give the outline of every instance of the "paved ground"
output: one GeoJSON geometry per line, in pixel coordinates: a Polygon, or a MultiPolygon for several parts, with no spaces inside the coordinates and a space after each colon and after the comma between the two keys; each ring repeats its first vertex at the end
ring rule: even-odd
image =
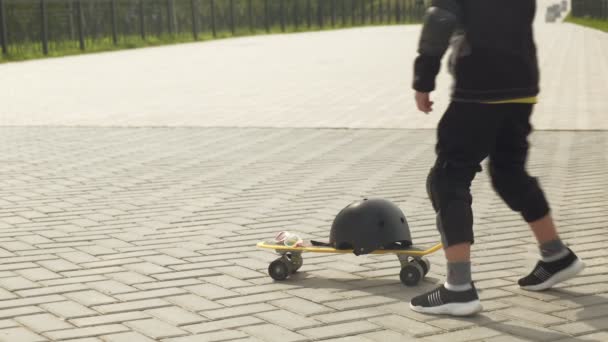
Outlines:
{"type": "MultiPolygon", "coordinates": [[[[537,26],[543,72],[543,95],[534,120],[537,129],[566,129],[571,131],[536,131],[532,137],[531,173],[541,177],[564,238],[589,265],[582,275],[543,294],[520,291],[514,283],[533,266],[538,256],[534,242],[524,223],[495,196],[483,172],[474,183],[476,234],[473,273],[486,311],[475,318],[456,319],[415,314],[407,306],[408,300],[445,279],[442,253],[431,256],[432,269],[421,286],[406,289],[398,280],[399,264],[392,256],[307,255],[300,273],[286,282],[275,283],[265,273],[274,253],[254,248],[255,243],[287,228],[309,237],[326,238],[334,215],[346,204],[365,195],[392,199],[406,211],[416,243],[434,243],[438,238],[423,182],[433,159],[434,130],[439,115],[426,116],[414,112],[409,89],[411,59],[418,27],[381,27],[296,35],[248,38],[15,64],[0,65],[0,265],[0,341],[19,342],[56,341],[160,342],[221,341],[488,341],[608,341],[608,176],[608,118],[608,82],[608,35],[566,24],[537,26]],[[102,126],[189,126],[147,128],[102,126]]],[[[449,80],[443,73],[436,111],[444,106],[449,80]]]]}
{"type": "MultiPolygon", "coordinates": [[[[174,126],[235,127],[333,127],[434,128],[439,115],[428,117],[418,114],[412,104],[410,87],[412,67],[420,26],[394,26],[238,39],[146,49],[5,65],[0,66],[0,93],[2,97],[1,125],[174,126]]],[[[542,20],[544,5],[539,8],[539,23],[536,30],[542,70],[542,96],[533,123],[540,129],[608,129],[608,122],[605,118],[608,87],[608,34],[567,24],[544,25],[542,20]]],[[[451,80],[444,70],[436,96],[438,113],[445,106],[451,80]]]]}
{"type": "Polygon", "coordinates": [[[432,130],[381,130],[189,128],[70,128],[0,127],[0,262],[0,341],[36,341],[73,339],[80,341],[246,341],[310,341],[352,336],[339,341],[518,341],[523,340],[608,341],[608,252],[605,247],[608,238],[608,178],[604,175],[608,164],[608,132],[537,132],[533,138],[532,172],[543,179],[565,238],[589,264],[583,275],[543,294],[522,292],[514,284],[536,261],[537,250],[525,225],[498,200],[482,173],[474,186],[478,244],[474,248],[475,276],[486,311],[475,319],[454,319],[423,316],[409,311],[407,300],[444,279],[441,253],[431,256],[432,270],[422,286],[407,289],[398,282],[398,262],[393,256],[309,256],[299,275],[284,283],[274,283],[265,272],[274,254],[253,248],[256,242],[284,229],[296,230],[308,237],[325,238],[335,213],[352,200],[364,196],[381,196],[397,202],[407,214],[417,243],[432,243],[438,239],[424,187],[424,177],[432,161],[434,134],[432,130]]]}

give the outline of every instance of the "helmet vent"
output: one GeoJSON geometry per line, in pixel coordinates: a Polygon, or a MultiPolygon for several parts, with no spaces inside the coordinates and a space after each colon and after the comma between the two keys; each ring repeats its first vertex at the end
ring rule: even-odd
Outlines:
{"type": "Polygon", "coordinates": [[[405,223],[405,221],[404,217],[401,217],[400,219],[402,223],[405,223]]]}

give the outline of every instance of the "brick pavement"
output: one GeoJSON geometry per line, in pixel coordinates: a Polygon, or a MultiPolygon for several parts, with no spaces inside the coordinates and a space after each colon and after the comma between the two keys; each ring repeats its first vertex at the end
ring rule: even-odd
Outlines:
{"type": "Polygon", "coordinates": [[[530,170],[541,178],[552,204],[563,236],[589,264],[583,274],[545,293],[530,293],[518,290],[514,281],[533,265],[538,255],[531,235],[517,215],[510,212],[493,193],[483,172],[474,185],[477,243],[474,247],[474,273],[486,311],[475,318],[457,319],[421,315],[410,311],[406,301],[444,279],[444,266],[440,253],[430,257],[433,265],[425,282],[416,288],[406,288],[398,281],[399,262],[392,256],[307,255],[300,273],[288,282],[274,283],[265,272],[274,254],[254,248],[255,243],[282,229],[296,230],[306,237],[325,238],[333,217],[341,207],[360,196],[381,196],[397,202],[408,215],[416,243],[432,243],[438,238],[423,183],[433,157],[434,134],[432,130],[219,128],[128,128],[0,127],[0,334],[0,341],[174,341],[490,341],[608,341],[608,252],[604,246],[608,240],[608,177],[608,132],[535,132],[530,170]]]}

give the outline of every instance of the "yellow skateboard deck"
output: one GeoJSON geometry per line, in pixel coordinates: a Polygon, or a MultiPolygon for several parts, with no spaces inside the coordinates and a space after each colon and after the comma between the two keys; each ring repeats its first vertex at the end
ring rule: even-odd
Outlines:
{"type": "MultiPolygon", "coordinates": [[[[305,252],[318,253],[325,253],[346,254],[353,253],[353,249],[336,249],[332,247],[314,246],[307,244],[302,247],[290,247],[277,244],[271,241],[262,241],[257,244],[257,248],[271,249],[280,252],[297,252],[301,253],[305,252]]],[[[415,245],[410,247],[411,248],[394,250],[384,249],[376,250],[369,254],[390,254],[416,256],[422,256],[430,254],[442,248],[442,244],[439,243],[429,248],[423,248],[415,245]]]]}
{"type": "MultiPolygon", "coordinates": [[[[269,249],[273,250],[281,256],[269,264],[268,274],[276,281],[281,281],[286,279],[291,275],[297,272],[303,265],[302,253],[325,253],[344,254],[353,253],[352,249],[348,250],[336,249],[331,247],[319,246],[314,246],[308,241],[301,247],[290,247],[278,244],[273,241],[264,241],[257,244],[257,248],[269,249]]],[[[401,264],[400,281],[407,286],[415,286],[423,279],[430,269],[430,261],[424,256],[432,253],[442,248],[442,244],[439,243],[427,248],[415,245],[405,249],[382,249],[373,251],[371,254],[396,254],[401,264]]]]}

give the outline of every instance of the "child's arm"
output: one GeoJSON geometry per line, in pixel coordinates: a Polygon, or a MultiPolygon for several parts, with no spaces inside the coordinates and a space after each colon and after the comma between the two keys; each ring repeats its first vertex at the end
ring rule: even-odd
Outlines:
{"type": "Polygon", "coordinates": [[[435,79],[439,71],[441,60],[449,45],[451,37],[461,21],[462,15],[460,0],[433,0],[431,6],[426,13],[418,48],[419,56],[416,58],[414,66],[414,77],[413,88],[417,91],[423,93],[429,93],[435,89],[435,79]]]}

